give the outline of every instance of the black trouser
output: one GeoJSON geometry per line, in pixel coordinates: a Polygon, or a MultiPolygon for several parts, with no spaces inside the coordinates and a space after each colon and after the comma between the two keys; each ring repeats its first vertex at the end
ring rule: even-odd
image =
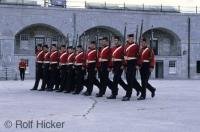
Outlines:
{"type": "Polygon", "coordinates": [[[146,88],[150,91],[152,92],[156,89],[152,87],[148,82],[149,78],[150,78],[151,72],[149,68],[150,68],[150,63],[148,62],[144,62],[142,65],[141,70],[140,68],[141,80],[142,84],[141,93],[141,97],[147,98],[146,97],[146,88]]]}
{"type": "Polygon", "coordinates": [[[111,91],[112,91],[112,95],[116,96],[117,94],[118,96],[118,84],[120,84],[124,89],[125,90],[127,91],[128,88],[126,87],[128,87],[122,79],[121,76],[123,72],[123,69],[121,69],[122,63],[121,61],[115,61],[117,62],[113,62],[113,71],[114,75],[113,80],[113,85],[111,91]]]}
{"type": "Polygon", "coordinates": [[[23,81],[25,77],[25,68],[19,68],[20,72],[20,79],[23,81]]]}
{"type": "Polygon", "coordinates": [[[49,88],[51,91],[54,87],[54,85],[57,89],[59,85],[59,78],[60,80],[59,75],[58,64],[50,64],[50,83],[49,88]]]}
{"type": "Polygon", "coordinates": [[[99,74],[98,72],[99,76],[101,85],[99,93],[100,95],[104,95],[106,91],[107,85],[111,90],[112,88],[112,82],[109,78],[108,63],[109,62],[101,62],[100,65],[99,74]]]}
{"type": "Polygon", "coordinates": [[[128,84],[128,88],[126,92],[126,96],[129,97],[131,97],[132,93],[132,88],[133,88],[138,92],[140,91],[141,87],[137,80],[136,79],[136,66],[137,60],[129,60],[128,59],[127,64],[126,79],[128,84]]]}
{"type": "Polygon", "coordinates": [[[61,65],[60,68],[60,90],[64,91],[63,90],[65,89],[66,85],[67,71],[67,65],[61,65]]]}
{"type": "Polygon", "coordinates": [[[74,70],[73,65],[68,65],[67,67],[67,71],[66,75],[67,73],[66,79],[66,83],[65,81],[66,88],[65,86],[64,90],[69,92],[74,91],[74,87],[76,86],[74,86],[75,82],[75,74],[74,70]]]}
{"type": "Polygon", "coordinates": [[[36,63],[36,74],[35,83],[33,88],[36,89],[38,88],[39,82],[41,78],[42,80],[43,75],[43,71],[42,67],[43,63],[36,63]]]}
{"type": "Polygon", "coordinates": [[[89,63],[88,66],[87,70],[88,74],[88,76],[86,82],[87,80],[86,88],[87,86],[87,91],[85,92],[89,92],[87,93],[91,94],[93,90],[93,85],[95,84],[98,88],[102,87],[100,86],[100,82],[97,80],[96,75],[97,72],[95,71],[96,65],[95,61],[94,63],[89,63]]]}
{"type": "Polygon", "coordinates": [[[84,81],[84,77],[85,73],[83,69],[82,70],[82,66],[75,66],[75,93],[80,93],[83,89],[84,81]]]}
{"type": "Polygon", "coordinates": [[[50,80],[50,75],[49,70],[50,72],[49,67],[50,64],[48,63],[44,63],[43,66],[43,77],[41,89],[45,89],[49,86],[50,80]]]}

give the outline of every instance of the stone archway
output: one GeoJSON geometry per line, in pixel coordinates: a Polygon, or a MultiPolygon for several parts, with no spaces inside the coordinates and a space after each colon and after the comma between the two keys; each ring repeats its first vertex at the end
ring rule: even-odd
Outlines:
{"type": "Polygon", "coordinates": [[[110,41],[112,41],[112,37],[116,35],[119,36],[120,36],[121,40],[123,40],[123,35],[116,29],[111,27],[105,26],[95,26],[97,27],[93,27],[85,31],[78,37],[79,39],[78,38],[79,42],[78,43],[82,45],[84,45],[84,43],[88,44],[91,41],[96,41],[98,45],[99,48],[101,45],[101,39],[104,37],[108,37],[110,41]]]}
{"type": "Polygon", "coordinates": [[[47,44],[49,45],[54,44],[58,45],[58,46],[62,44],[66,44],[67,39],[62,32],[61,32],[56,28],[50,25],[45,24],[41,23],[36,23],[38,24],[33,24],[25,27],[21,29],[21,30],[16,33],[15,38],[15,54],[24,54],[33,55],[35,50],[35,45],[39,43],[43,44],[47,44]]]}
{"type": "Polygon", "coordinates": [[[148,30],[143,33],[143,36],[146,37],[151,45],[152,49],[153,48],[156,55],[165,56],[180,56],[181,54],[181,40],[179,36],[176,33],[169,29],[161,27],[155,27],[157,28],[152,28],[148,30]],[[153,39],[153,41],[149,41],[152,39],[153,39]]]}

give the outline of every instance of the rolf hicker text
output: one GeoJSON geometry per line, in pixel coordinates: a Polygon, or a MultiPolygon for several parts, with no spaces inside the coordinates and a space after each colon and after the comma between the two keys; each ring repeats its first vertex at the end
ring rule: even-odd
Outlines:
{"type": "Polygon", "coordinates": [[[24,121],[20,120],[16,120],[15,125],[16,128],[22,129],[26,129],[27,127],[27,129],[31,128],[29,129],[34,128],[42,128],[46,129],[45,128],[49,129],[50,127],[50,129],[59,128],[63,128],[65,123],[65,122],[56,121],[50,120],[51,121],[43,120],[34,120],[36,121],[32,120],[24,121]]]}

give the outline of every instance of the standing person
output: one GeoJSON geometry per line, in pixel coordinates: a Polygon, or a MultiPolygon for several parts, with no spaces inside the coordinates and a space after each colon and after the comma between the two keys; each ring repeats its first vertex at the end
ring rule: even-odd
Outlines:
{"type": "Polygon", "coordinates": [[[61,45],[61,50],[59,60],[60,74],[60,86],[59,90],[55,91],[58,92],[62,92],[65,88],[67,86],[65,86],[67,79],[66,81],[67,73],[67,60],[68,54],[66,49],[66,45],[61,45]]]}
{"type": "Polygon", "coordinates": [[[75,78],[76,84],[75,82],[76,87],[75,85],[75,90],[73,94],[79,94],[83,89],[84,82],[85,68],[85,55],[83,51],[83,47],[80,45],[79,44],[76,48],[76,53],[74,65],[75,69],[75,78]]]}
{"type": "Polygon", "coordinates": [[[44,51],[42,49],[42,44],[38,44],[36,48],[37,48],[36,51],[36,75],[34,87],[30,90],[37,90],[38,88],[39,82],[41,78],[42,80],[42,75],[43,71],[42,68],[44,56],[44,51]]]}
{"type": "Polygon", "coordinates": [[[140,92],[141,87],[137,80],[136,79],[136,70],[137,62],[139,54],[139,46],[135,43],[134,42],[134,34],[129,34],[128,36],[128,40],[125,46],[124,55],[125,55],[124,57],[126,64],[126,71],[125,69],[126,75],[126,79],[128,84],[128,88],[126,92],[126,94],[123,98],[123,101],[127,101],[130,100],[132,93],[132,88],[134,88],[136,90],[137,94],[138,97],[140,92]]]}
{"type": "Polygon", "coordinates": [[[48,87],[50,82],[49,77],[50,76],[49,72],[50,58],[50,54],[48,45],[43,45],[44,56],[43,67],[42,65],[43,69],[43,77],[41,89],[38,91],[43,91],[48,87]]]}
{"type": "Polygon", "coordinates": [[[152,99],[155,95],[156,88],[152,87],[149,83],[148,81],[150,77],[152,71],[153,71],[155,64],[155,58],[153,50],[150,48],[148,46],[146,38],[143,37],[141,41],[142,44],[140,52],[140,58],[138,62],[138,63],[140,67],[140,72],[142,84],[141,92],[141,96],[137,99],[140,100],[144,100],[146,97],[146,87],[151,93],[152,99]]]}
{"type": "Polygon", "coordinates": [[[57,85],[58,86],[59,81],[58,78],[59,80],[58,73],[58,69],[59,55],[59,51],[58,53],[57,48],[55,44],[53,44],[51,45],[50,60],[50,68],[49,66],[50,72],[50,84],[47,89],[47,91],[53,91],[54,85],[56,89],[57,85]]]}
{"type": "Polygon", "coordinates": [[[27,64],[26,63],[24,59],[20,59],[19,65],[20,77],[21,81],[24,81],[25,77],[25,73],[27,64]]]}
{"type": "Polygon", "coordinates": [[[99,76],[101,85],[99,92],[99,93],[96,94],[96,97],[101,97],[105,94],[107,86],[111,89],[112,85],[112,81],[109,78],[109,71],[111,71],[110,66],[109,68],[109,63],[111,55],[111,51],[110,49],[108,37],[103,37],[102,42],[102,48],[100,52],[99,53],[99,74],[98,72],[99,76]]]}
{"type": "Polygon", "coordinates": [[[127,90],[127,86],[128,87],[122,79],[121,77],[123,72],[123,67],[124,69],[123,65],[124,51],[124,47],[121,45],[119,40],[120,40],[119,36],[115,36],[114,38],[114,42],[115,46],[112,49],[112,66],[113,70],[112,70],[114,75],[113,79],[113,83],[112,90],[111,88],[112,93],[110,97],[107,98],[110,99],[116,99],[116,97],[118,94],[118,84],[119,84],[126,90],[127,90]]]}
{"type": "Polygon", "coordinates": [[[86,84],[87,90],[88,91],[84,92],[85,97],[86,96],[90,96],[93,90],[93,85],[96,84],[98,88],[99,87],[100,89],[100,83],[97,79],[96,77],[97,69],[96,67],[97,63],[97,58],[98,60],[97,56],[96,43],[95,41],[92,41],[89,46],[89,49],[86,55],[86,64],[88,76],[87,81],[87,86],[86,84]]]}
{"type": "Polygon", "coordinates": [[[67,59],[67,71],[66,84],[65,84],[66,86],[64,90],[64,93],[69,93],[74,91],[75,78],[74,75],[75,77],[74,65],[75,55],[74,50],[72,46],[68,46],[70,47],[67,47],[68,54],[67,59]]]}

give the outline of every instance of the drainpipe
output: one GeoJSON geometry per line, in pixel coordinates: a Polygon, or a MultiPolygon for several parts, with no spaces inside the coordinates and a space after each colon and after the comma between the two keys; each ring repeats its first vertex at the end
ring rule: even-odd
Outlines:
{"type": "Polygon", "coordinates": [[[191,20],[189,16],[188,19],[188,79],[190,79],[190,50],[191,40],[190,42],[191,38],[191,20]]]}

